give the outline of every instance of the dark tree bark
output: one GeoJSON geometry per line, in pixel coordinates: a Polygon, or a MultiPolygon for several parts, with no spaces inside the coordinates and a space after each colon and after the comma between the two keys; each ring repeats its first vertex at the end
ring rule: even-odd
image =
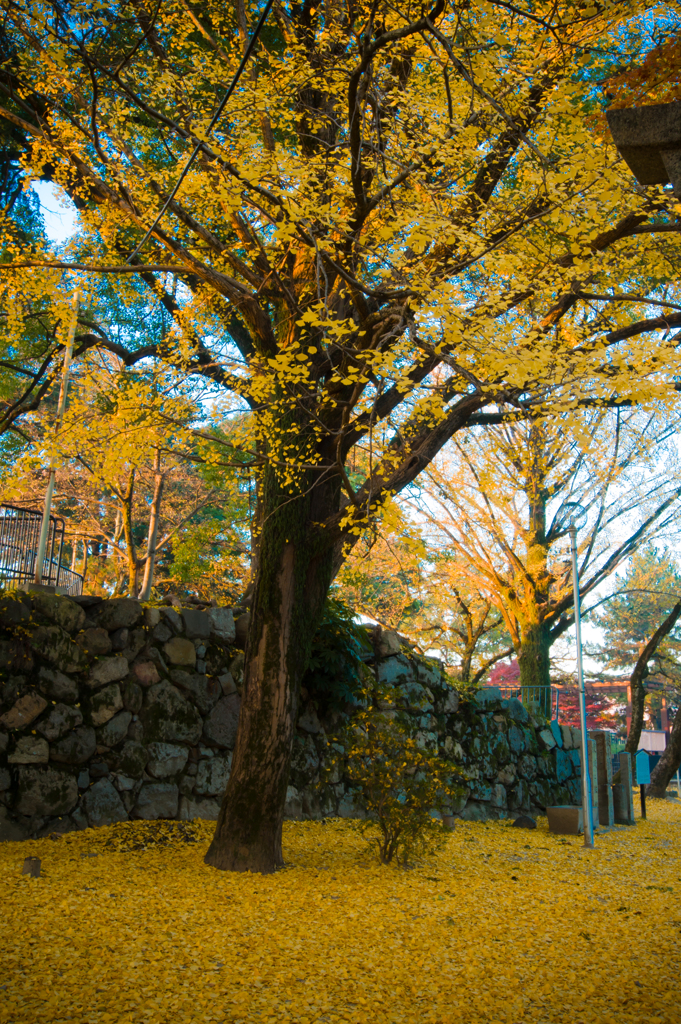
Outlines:
{"type": "Polygon", "coordinates": [[[313,488],[309,494],[292,499],[279,491],[273,470],[265,469],[260,512],[263,525],[258,547],[259,570],[254,589],[245,657],[245,674],[239,726],[230,777],[213,839],[205,858],[207,864],[225,870],[272,872],[282,865],[282,827],[301,680],[308,664],[312,641],[318,626],[331,579],[332,548],[317,525],[329,512],[329,505],[338,501],[339,487],[328,483],[313,488]]]}
{"type": "Polygon", "coordinates": [[[646,788],[647,796],[665,799],[667,787],[673,775],[675,775],[681,765],[681,704],[677,710],[666,750],[651,774],[651,782],[646,788]]]}
{"type": "Polygon", "coordinates": [[[648,674],[648,665],[659,645],[672,629],[681,615],[681,600],[672,608],[671,612],[655,632],[642,651],[636,664],[630,679],[632,712],[630,729],[625,748],[627,752],[635,754],[638,750],[644,717],[644,708],[646,692],[644,686],[644,680],[648,674]]]}

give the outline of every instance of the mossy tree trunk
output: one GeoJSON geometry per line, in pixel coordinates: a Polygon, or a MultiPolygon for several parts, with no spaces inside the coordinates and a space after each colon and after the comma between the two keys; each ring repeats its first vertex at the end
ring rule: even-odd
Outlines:
{"type": "Polygon", "coordinates": [[[546,510],[548,499],[545,437],[542,427],[534,426],[529,433],[530,458],[528,463],[525,489],[529,504],[526,543],[527,554],[524,565],[518,560],[516,566],[517,596],[518,608],[517,615],[520,625],[520,647],[518,653],[521,686],[544,687],[550,686],[550,629],[546,617],[549,607],[549,590],[552,579],[548,567],[548,549],[546,527],[546,510]]]}
{"type": "Polygon", "coordinates": [[[246,650],[240,721],[230,776],[213,839],[204,861],[218,869],[270,873],[283,864],[282,845],[283,815],[298,708],[300,684],[309,660],[312,641],[318,626],[331,580],[332,551],[316,524],[323,520],[338,497],[338,485],[329,482],[313,486],[296,498],[281,492],[272,469],[266,468],[261,488],[259,518],[262,523],[246,650]]]}
{"type": "Polygon", "coordinates": [[[665,752],[651,774],[651,781],[647,789],[648,796],[665,799],[667,786],[681,765],[681,706],[676,713],[672,729],[665,752]]]}

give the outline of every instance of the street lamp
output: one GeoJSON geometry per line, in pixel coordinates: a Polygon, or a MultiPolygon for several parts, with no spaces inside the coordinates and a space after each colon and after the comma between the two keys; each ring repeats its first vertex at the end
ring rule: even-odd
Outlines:
{"type": "Polygon", "coordinates": [[[588,746],[587,722],[582,659],[581,624],[578,563],[577,558],[577,531],[586,524],[587,510],[577,502],[564,502],[557,511],[554,524],[559,530],[566,529],[570,536],[572,568],[577,664],[578,692],[581,732],[581,755],[582,769],[581,773],[584,840],[584,847],[594,849],[593,813],[588,746]]]}
{"type": "Polygon", "coordinates": [[[644,107],[609,110],[606,114],[609,127],[616,146],[640,185],[672,184],[676,196],[681,198],[681,101],[644,107]]]}

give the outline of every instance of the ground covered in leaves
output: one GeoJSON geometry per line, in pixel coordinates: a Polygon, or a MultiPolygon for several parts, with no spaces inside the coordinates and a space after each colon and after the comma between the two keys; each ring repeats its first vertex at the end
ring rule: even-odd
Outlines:
{"type": "Polygon", "coordinates": [[[581,839],[549,835],[544,820],[535,833],[513,828],[507,822],[458,825],[441,854],[411,871],[379,866],[352,822],[288,823],[285,828],[286,869],[271,877],[218,873],[201,862],[213,827],[208,823],[126,823],[52,839],[0,845],[0,1021],[15,1024],[74,1021],[83,1024],[187,1024],[253,1022],[360,1022],[368,1024],[550,1024],[679,1024],[679,973],[681,969],[681,806],[654,801],[647,821],[598,836],[596,852],[584,851],[581,839]],[[42,858],[40,879],[20,874],[25,856],[42,858]]]}

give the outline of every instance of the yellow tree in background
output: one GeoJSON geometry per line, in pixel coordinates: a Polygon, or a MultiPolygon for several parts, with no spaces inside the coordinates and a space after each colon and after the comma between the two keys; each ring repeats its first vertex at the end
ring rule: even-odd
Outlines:
{"type": "MultiPolygon", "coordinates": [[[[679,228],[673,197],[658,188],[643,192],[635,186],[607,138],[590,127],[600,82],[611,73],[624,44],[639,51],[648,46],[645,26],[666,13],[634,2],[608,7],[444,0],[429,5],[330,1],[277,4],[219,122],[210,124],[243,56],[247,30],[263,10],[257,5],[144,0],[53,2],[2,0],[4,61],[0,73],[0,116],[12,126],[31,174],[58,183],[80,209],[82,231],[60,258],[7,241],[1,286],[9,333],[20,339],[33,295],[61,294],[57,272],[65,271],[89,293],[99,275],[115,275],[122,294],[133,274],[173,323],[160,343],[122,345],[126,367],[145,359],[165,360],[239,398],[248,415],[248,436],[241,444],[258,482],[253,588],[240,723],[229,784],[207,861],[223,869],[270,871],[282,863],[281,830],[300,683],[329,586],[345,555],[385,500],[412,483],[452,435],[508,406],[521,412],[588,405],[671,402],[680,359],[669,327],[681,323],[681,311],[660,283],[677,277],[679,228]],[[347,465],[358,447],[366,459],[366,476],[352,484],[347,465]],[[182,169],[188,170],[178,194],[170,196],[182,169]]],[[[54,343],[4,417],[11,423],[41,386],[60,350],[54,343]]],[[[77,335],[78,351],[114,344],[91,329],[77,335]]]]}

